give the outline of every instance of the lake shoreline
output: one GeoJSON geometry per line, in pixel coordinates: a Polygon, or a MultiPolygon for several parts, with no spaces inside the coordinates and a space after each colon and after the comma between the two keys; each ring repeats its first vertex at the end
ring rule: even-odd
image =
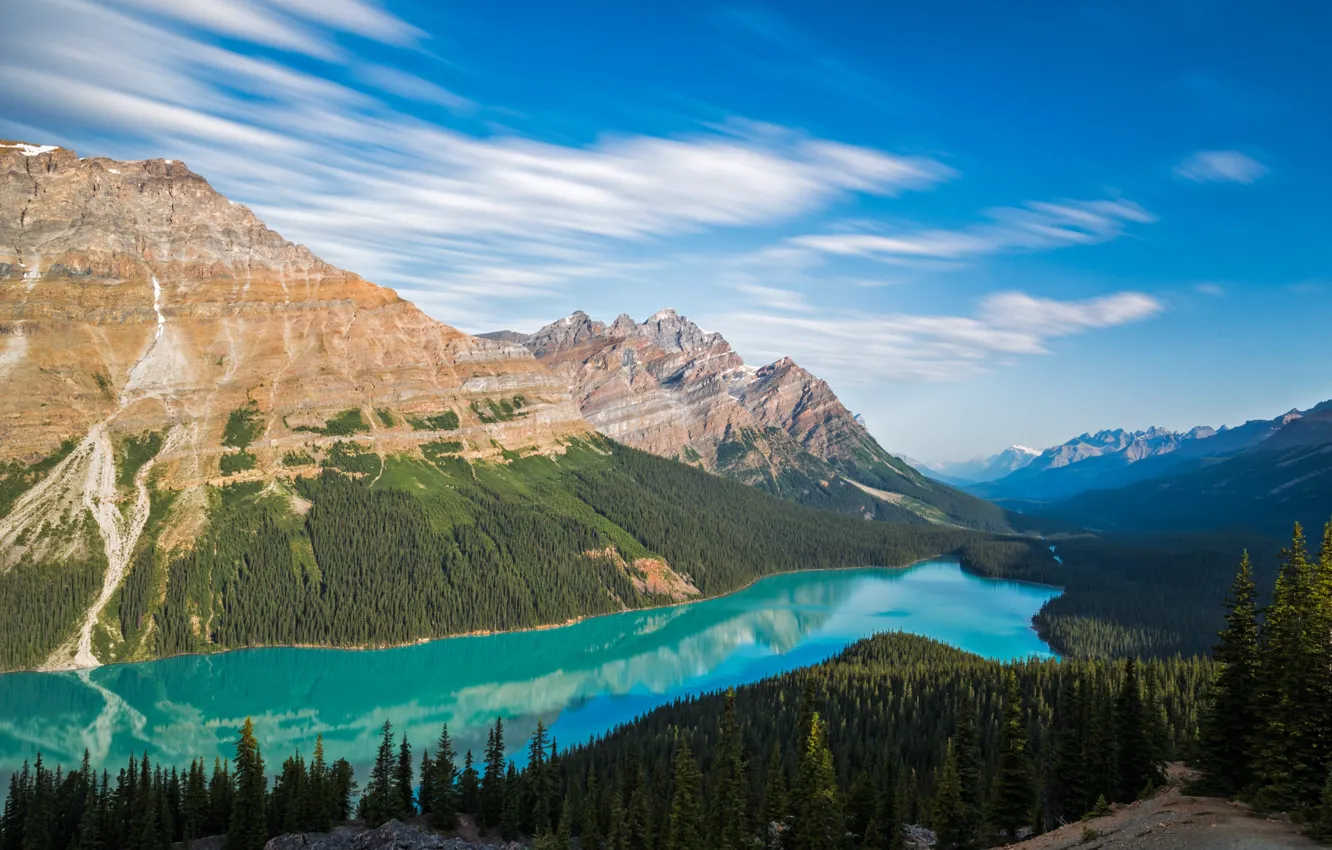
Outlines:
{"type": "MultiPolygon", "coordinates": [[[[956,555],[944,553],[918,559],[904,565],[884,566],[866,565],[801,569],[755,577],[743,585],[722,593],[638,608],[625,608],[619,611],[583,615],[560,622],[509,629],[481,630],[422,638],[401,643],[358,645],[305,644],[264,644],[239,647],[220,647],[205,651],[108,662],[92,667],[51,670],[31,669],[0,672],[0,677],[28,674],[82,674],[105,667],[144,664],[178,658],[205,658],[253,650],[300,649],[354,652],[371,652],[410,648],[441,641],[547,631],[565,628],[601,618],[640,612],[667,610],[725,598],[741,593],[766,580],[793,574],[866,570],[904,571],[931,562],[953,562],[965,574],[988,581],[1009,582],[1021,585],[1063,591],[1064,587],[1037,582],[987,576],[969,570],[956,555]]],[[[1041,641],[1055,651],[1033,622],[1031,627],[1041,641]]]]}

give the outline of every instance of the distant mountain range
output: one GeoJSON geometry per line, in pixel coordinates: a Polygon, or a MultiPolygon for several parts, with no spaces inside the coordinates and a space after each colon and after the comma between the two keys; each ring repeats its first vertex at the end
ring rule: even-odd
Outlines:
{"type": "MultiPolygon", "coordinates": [[[[987,477],[1012,459],[1010,450],[983,461],[954,465],[973,477],[963,484],[968,491],[1022,512],[1047,516],[1097,530],[1171,530],[1243,527],[1276,533],[1296,519],[1321,524],[1332,512],[1332,404],[1330,400],[1305,411],[1293,410],[1271,419],[1251,421],[1236,427],[1197,427],[1182,433],[1156,427],[1141,431],[1107,430],[1081,436],[1046,450],[1004,476],[987,477]]],[[[945,467],[935,475],[956,475],[956,470],[945,467]]]]}
{"type": "Polygon", "coordinates": [[[480,335],[487,340],[520,343],[569,382],[571,394],[586,420],[601,433],[634,447],[725,475],[804,504],[878,519],[927,521],[998,530],[1010,530],[1004,510],[918,473],[910,464],[882,448],[825,382],[787,357],[761,367],[749,366],[720,334],[707,332],[672,309],[664,309],[640,323],[624,314],[607,324],[578,311],[529,334],[505,330],[480,335]]]}
{"type": "Polygon", "coordinates": [[[927,475],[941,481],[960,486],[997,480],[1028,466],[1042,454],[1040,450],[1014,445],[995,455],[965,461],[931,464],[913,462],[914,466],[925,471],[927,475]]]}

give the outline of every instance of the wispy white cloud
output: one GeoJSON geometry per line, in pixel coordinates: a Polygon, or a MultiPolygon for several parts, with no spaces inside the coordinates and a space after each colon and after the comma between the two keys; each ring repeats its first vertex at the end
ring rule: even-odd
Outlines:
{"type": "Polygon", "coordinates": [[[454,110],[470,110],[476,106],[472,101],[421,77],[391,67],[380,65],[364,65],[357,72],[358,77],[368,84],[384,92],[420,102],[438,104],[454,110]]]}
{"type": "Polygon", "coordinates": [[[1174,172],[1178,177],[1195,182],[1206,183],[1226,182],[1244,184],[1252,184],[1270,171],[1264,164],[1237,150],[1205,150],[1195,152],[1175,166],[1174,172]]]}
{"type": "Polygon", "coordinates": [[[1049,354],[1051,340],[1150,319],[1166,309],[1159,300],[1140,292],[1122,292],[1084,300],[1062,300],[1035,297],[1023,292],[1002,292],[985,297],[971,315],[916,315],[903,313],[843,314],[824,312],[798,314],[746,311],[709,318],[712,325],[725,328],[728,337],[746,356],[769,360],[788,354],[819,374],[847,385],[883,381],[953,381],[982,374],[1022,356],[1049,354]]]}
{"type": "Polygon", "coordinates": [[[128,157],[165,156],[184,161],[290,238],[308,244],[324,257],[382,283],[424,289],[428,279],[455,300],[545,295],[568,283],[622,268],[636,246],[687,232],[782,223],[858,193],[884,196],[927,188],[955,174],[938,161],[838,143],[785,128],[738,122],[680,137],[617,135],[586,145],[554,144],[505,134],[471,135],[397,111],[379,92],[466,109],[470,101],[438,82],[361,60],[335,37],[342,32],[402,45],[421,39],[419,31],[368,0],[221,0],[208,4],[180,4],[157,0],[48,0],[10,10],[0,36],[0,128],[11,115],[58,136],[104,136],[108,147],[80,152],[128,157]],[[341,66],[327,77],[268,52],[220,47],[208,33],[313,56],[341,66]]]}
{"type": "Polygon", "coordinates": [[[1209,282],[1200,283],[1195,286],[1195,291],[1201,294],[1213,297],[1224,297],[1225,293],[1225,289],[1220,284],[1209,282]]]}
{"type": "Polygon", "coordinates": [[[787,311],[797,311],[808,310],[810,305],[803,293],[793,290],[750,283],[740,283],[735,286],[736,290],[747,296],[761,307],[787,311]]]}
{"type": "Polygon", "coordinates": [[[1020,208],[997,208],[987,212],[988,222],[957,230],[928,229],[890,233],[872,232],[849,232],[809,235],[792,238],[790,244],[828,254],[865,257],[885,261],[909,259],[961,260],[983,255],[1016,250],[1040,250],[1110,241],[1122,235],[1130,224],[1154,223],[1156,217],[1133,202],[1121,199],[1086,201],[1032,202],[1020,208]]]}

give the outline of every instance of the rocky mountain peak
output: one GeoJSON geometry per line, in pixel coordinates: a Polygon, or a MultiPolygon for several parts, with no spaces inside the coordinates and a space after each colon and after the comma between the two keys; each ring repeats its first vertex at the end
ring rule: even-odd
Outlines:
{"type": "MultiPolygon", "coordinates": [[[[165,159],[129,161],[80,156],[65,147],[0,140],[0,393],[18,401],[0,413],[0,457],[38,457],[110,416],[116,428],[161,429],[171,423],[189,427],[200,446],[215,448],[230,412],[253,401],[263,415],[265,439],[298,439],[292,429],[321,427],[328,417],[351,408],[439,412],[454,405],[460,387],[503,389],[536,399],[552,392],[567,408],[555,420],[581,422],[557,380],[512,342],[478,340],[431,319],[387,289],[333,266],[270,229],[244,205],[233,203],[180,161],[165,159]]],[[[218,455],[201,454],[176,480],[206,479],[216,474],[218,455]]]]}

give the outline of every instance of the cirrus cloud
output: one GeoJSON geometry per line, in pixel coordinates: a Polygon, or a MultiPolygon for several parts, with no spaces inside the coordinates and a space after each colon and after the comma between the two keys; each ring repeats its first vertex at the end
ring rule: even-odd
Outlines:
{"type": "Polygon", "coordinates": [[[1264,164],[1237,150],[1204,150],[1195,152],[1175,166],[1174,173],[1180,178],[1199,183],[1228,183],[1251,184],[1267,174],[1269,170],[1264,164]]]}
{"type": "Polygon", "coordinates": [[[903,313],[847,314],[805,312],[801,314],[745,311],[707,319],[713,326],[726,328],[726,334],[739,350],[766,360],[789,355],[818,374],[847,385],[884,381],[955,381],[980,375],[1019,357],[1049,354],[1051,341],[1093,330],[1139,322],[1159,315],[1166,307],[1160,300],[1141,292],[1125,291],[1088,299],[1066,300],[1036,297],[1021,291],[993,293],[980,301],[972,315],[916,315],[903,313]]]}

